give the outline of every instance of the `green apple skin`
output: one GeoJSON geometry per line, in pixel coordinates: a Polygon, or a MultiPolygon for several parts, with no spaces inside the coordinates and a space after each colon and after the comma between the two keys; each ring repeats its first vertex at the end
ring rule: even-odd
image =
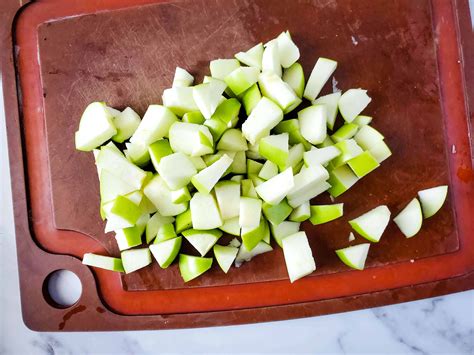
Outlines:
{"type": "Polygon", "coordinates": [[[263,167],[264,164],[261,163],[251,159],[247,159],[247,174],[250,175],[258,175],[263,167]]]}
{"type": "Polygon", "coordinates": [[[252,180],[248,179],[245,179],[241,181],[241,187],[242,195],[243,197],[258,198],[258,196],[253,183],[252,180]]]}
{"type": "Polygon", "coordinates": [[[226,76],[224,79],[225,82],[235,95],[239,95],[256,83],[258,79],[259,71],[257,68],[249,67],[239,67],[226,76]]]}
{"type": "Polygon", "coordinates": [[[331,161],[334,167],[339,167],[346,163],[350,160],[354,158],[363,153],[362,148],[356,143],[354,139],[347,139],[349,140],[344,140],[337,143],[336,142],[334,146],[340,150],[341,154],[331,161]]]}
{"type": "Polygon", "coordinates": [[[236,117],[238,120],[239,111],[240,113],[241,103],[235,98],[230,98],[225,100],[218,106],[216,110],[212,116],[212,119],[218,120],[223,122],[227,125],[230,124],[236,117]]]}
{"type": "Polygon", "coordinates": [[[166,223],[168,224],[163,224],[159,229],[157,235],[155,239],[154,244],[168,240],[176,238],[177,236],[174,226],[172,223],[166,223]]]}
{"type": "Polygon", "coordinates": [[[173,150],[172,150],[168,140],[166,139],[162,139],[153,143],[148,147],[148,151],[153,165],[156,171],[158,169],[159,161],[160,163],[161,159],[169,155],[173,154],[173,150]]]}
{"type": "Polygon", "coordinates": [[[275,225],[278,225],[284,221],[291,213],[293,209],[288,203],[286,198],[279,203],[275,205],[271,205],[267,203],[263,203],[262,207],[263,213],[269,222],[275,225]]]}
{"type": "Polygon", "coordinates": [[[249,116],[262,97],[262,96],[259,89],[257,84],[255,83],[241,95],[242,104],[244,105],[244,108],[247,116],[249,116]]]}
{"type": "Polygon", "coordinates": [[[186,211],[176,216],[176,220],[175,224],[176,228],[176,233],[180,233],[184,231],[193,227],[192,222],[191,211],[192,210],[188,209],[186,211]]]}
{"type": "Polygon", "coordinates": [[[342,262],[348,266],[357,270],[363,270],[365,266],[365,263],[370,246],[370,243],[361,244],[345,248],[336,250],[336,253],[342,262]]]}
{"type": "Polygon", "coordinates": [[[377,242],[379,241],[389,222],[391,213],[387,206],[383,205],[375,208],[369,211],[353,220],[349,221],[349,223],[355,231],[368,240],[372,242],[377,242]]]}
{"type": "Polygon", "coordinates": [[[288,220],[295,222],[302,222],[308,220],[311,216],[310,205],[309,201],[307,201],[294,209],[290,215],[288,220]]]}
{"type": "Polygon", "coordinates": [[[183,115],[182,120],[183,122],[197,124],[202,124],[205,122],[205,118],[200,111],[195,111],[191,112],[188,112],[183,115]]]}
{"type": "Polygon", "coordinates": [[[119,272],[125,272],[123,267],[122,260],[119,258],[105,256],[88,253],[84,254],[82,263],[85,265],[101,268],[107,270],[119,272]]]}
{"type": "Polygon", "coordinates": [[[133,225],[137,222],[138,219],[142,214],[139,206],[134,203],[127,198],[122,196],[118,196],[114,201],[111,208],[110,212],[115,215],[119,216],[127,221],[133,225]]]}
{"type": "Polygon", "coordinates": [[[348,165],[352,170],[358,178],[362,178],[379,167],[381,165],[377,161],[372,155],[369,151],[366,151],[352,159],[347,162],[348,165]]]}
{"type": "Polygon", "coordinates": [[[346,123],[338,129],[335,133],[331,135],[331,138],[335,143],[345,140],[352,138],[353,138],[359,129],[359,125],[351,123],[346,123]]]}
{"type": "Polygon", "coordinates": [[[204,273],[211,268],[213,260],[214,259],[210,258],[199,257],[183,254],[179,254],[179,267],[180,273],[184,281],[184,282],[188,282],[196,278],[204,273]]]}
{"type": "Polygon", "coordinates": [[[428,218],[431,217],[439,211],[443,205],[446,199],[448,191],[448,187],[449,186],[445,185],[440,186],[424,190],[418,192],[418,196],[422,207],[424,218],[428,218]]]}
{"type": "Polygon", "coordinates": [[[300,63],[296,62],[284,70],[283,75],[283,79],[294,91],[299,98],[301,98],[304,91],[305,81],[303,69],[300,63]]]}
{"type": "Polygon", "coordinates": [[[263,239],[266,228],[268,228],[268,224],[264,218],[261,218],[258,226],[249,228],[243,226],[241,232],[241,237],[243,245],[245,246],[246,250],[250,251],[257,246],[258,243],[263,239]]]}
{"type": "Polygon", "coordinates": [[[238,248],[236,247],[228,246],[216,245],[213,247],[214,255],[219,265],[223,271],[227,274],[238,253],[238,248]]]}
{"type": "Polygon", "coordinates": [[[150,251],[157,261],[161,268],[166,269],[174,261],[178,254],[180,250],[182,242],[182,237],[177,237],[172,239],[166,240],[159,243],[156,243],[149,246],[150,251]]]}
{"type": "Polygon", "coordinates": [[[283,133],[278,135],[270,136],[262,138],[259,143],[259,154],[263,157],[269,160],[278,165],[280,169],[284,169],[289,155],[289,137],[288,133],[283,133]]]}
{"type": "Polygon", "coordinates": [[[356,117],[352,123],[356,124],[360,126],[368,125],[372,122],[373,118],[374,117],[364,115],[360,115],[356,117]]]}
{"type": "Polygon", "coordinates": [[[340,204],[311,206],[310,208],[311,212],[310,222],[315,225],[323,224],[334,220],[343,216],[343,203],[338,203],[340,204]]]}
{"type": "Polygon", "coordinates": [[[285,120],[281,122],[274,128],[274,132],[278,134],[285,133],[289,133],[289,144],[293,146],[299,144],[299,143],[303,144],[305,150],[310,150],[312,146],[303,136],[301,133],[298,119],[288,119],[290,120],[285,120]]]}
{"type": "Polygon", "coordinates": [[[332,186],[328,190],[332,197],[338,197],[346,191],[356,183],[359,179],[352,171],[347,165],[342,165],[330,171],[329,176],[328,183],[332,186]]]}
{"type": "Polygon", "coordinates": [[[227,129],[228,129],[227,124],[220,120],[219,119],[211,118],[212,119],[207,119],[204,123],[204,125],[208,127],[213,137],[214,141],[218,141],[227,129]]]}
{"type": "Polygon", "coordinates": [[[418,199],[414,198],[393,220],[402,232],[408,239],[416,235],[420,230],[422,226],[423,218],[422,209],[418,199]]]}
{"type": "Polygon", "coordinates": [[[256,69],[261,70],[262,66],[262,60],[264,49],[263,44],[259,43],[245,52],[240,52],[236,54],[235,53],[235,58],[239,60],[242,63],[248,66],[258,68],[256,69]]]}

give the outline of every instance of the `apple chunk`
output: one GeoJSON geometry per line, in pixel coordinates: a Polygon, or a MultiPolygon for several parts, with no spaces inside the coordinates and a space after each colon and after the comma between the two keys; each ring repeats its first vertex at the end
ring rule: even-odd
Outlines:
{"type": "Polygon", "coordinates": [[[370,243],[361,244],[345,248],[336,250],[336,253],[343,263],[352,268],[359,270],[363,270],[365,266],[365,262],[367,257],[370,246],[370,243]]]}
{"type": "Polygon", "coordinates": [[[423,190],[418,192],[418,196],[422,207],[424,218],[428,218],[432,216],[438,212],[443,205],[446,199],[448,190],[448,186],[446,185],[436,187],[432,188],[423,190]]]}
{"type": "Polygon", "coordinates": [[[192,224],[195,229],[208,230],[218,228],[222,226],[223,222],[215,199],[212,194],[205,194],[196,192],[192,198],[190,202],[190,207],[192,219],[192,224]]]}
{"type": "Polygon", "coordinates": [[[350,225],[362,236],[368,240],[373,242],[377,242],[379,241],[389,222],[391,213],[387,206],[383,205],[371,210],[362,215],[355,219],[349,221],[350,225]]]}
{"type": "Polygon", "coordinates": [[[291,283],[311,273],[316,270],[316,266],[308,240],[305,232],[299,232],[282,239],[282,246],[286,265],[291,283]]]}
{"type": "Polygon", "coordinates": [[[90,253],[84,254],[82,263],[85,265],[96,267],[112,271],[123,272],[125,271],[123,267],[122,261],[120,258],[116,258],[107,256],[98,255],[90,253]]]}
{"type": "Polygon", "coordinates": [[[411,238],[417,234],[421,228],[423,219],[422,210],[419,202],[415,197],[394,219],[395,224],[399,227],[402,232],[407,238],[411,238]]]}
{"type": "Polygon", "coordinates": [[[343,216],[343,203],[338,203],[340,204],[311,206],[310,211],[311,209],[311,214],[310,221],[313,225],[317,225],[329,222],[334,220],[343,216]]]}
{"type": "Polygon", "coordinates": [[[139,249],[133,249],[124,251],[121,253],[121,257],[124,269],[127,274],[147,266],[152,262],[150,251],[148,248],[141,248],[139,249]]]}
{"type": "Polygon", "coordinates": [[[213,246],[214,255],[218,263],[222,270],[226,273],[228,272],[237,255],[238,251],[237,247],[217,245],[213,246]]]}
{"type": "Polygon", "coordinates": [[[85,110],[80,120],[79,129],[75,134],[75,143],[76,149],[84,151],[90,151],[99,146],[117,134],[117,130],[113,122],[113,117],[104,102],[93,102],[85,110]]]}
{"type": "Polygon", "coordinates": [[[171,239],[150,245],[149,248],[152,254],[157,261],[161,268],[165,269],[172,263],[178,254],[181,247],[182,241],[182,237],[177,237],[172,239],[171,239]]]}
{"type": "Polygon", "coordinates": [[[213,260],[214,259],[210,258],[199,257],[183,254],[179,254],[179,265],[180,273],[185,283],[186,282],[191,281],[204,273],[211,268],[213,260]]]}

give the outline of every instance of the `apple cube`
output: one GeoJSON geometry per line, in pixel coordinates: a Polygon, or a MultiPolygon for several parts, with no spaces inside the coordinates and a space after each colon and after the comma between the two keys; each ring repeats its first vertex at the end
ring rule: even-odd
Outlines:
{"type": "Polygon", "coordinates": [[[273,205],[266,203],[262,204],[262,210],[264,215],[269,222],[277,225],[283,222],[291,213],[293,209],[284,198],[282,201],[277,204],[273,205]]]}
{"type": "Polygon", "coordinates": [[[293,176],[292,168],[288,168],[288,169],[268,180],[260,185],[255,189],[258,195],[267,203],[275,205],[281,202],[286,196],[293,188],[295,184],[293,176]]]}
{"type": "Polygon", "coordinates": [[[305,85],[305,81],[303,69],[300,63],[296,62],[289,67],[284,70],[282,78],[284,82],[288,84],[293,90],[298,97],[301,98],[303,94],[305,85]]]}
{"type": "Polygon", "coordinates": [[[286,265],[291,283],[301,278],[310,274],[317,269],[308,240],[305,232],[299,232],[282,239],[282,246],[286,265]]]}
{"type": "Polygon", "coordinates": [[[348,165],[359,179],[363,177],[374,170],[380,166],[376,159],[373,157],[369,151],[366,151],[361,154],[347,161],[348,165]]]}
{"type": "Polygon", "coordinates": [[[211,230],[203,230],[189,229],[182,232],[183,235],[194,248],[199,252],[201,256],[205,256],[207,253],[214,245],[221,236],[222,236],[223,232],[217,229],[211,230]]]}
{"type": "Polygon", "coordinates": [[[179,267],[180,273],[184,281],[184,282],[188,282],[196,278],[204,273],[211,268],[213,260],[212,258],[208,258],[192,256],[184,254],[179,254],[179,267]]]}
{"type": "Polygon", "coordinates": [[[370,246],[370,243],[361,244],[345,248],[336,250],[336,253],[341,260],[348,266],[355,269],[359,270],[363,270],[365,266],[365,262],[367,257],[370,246]]]}
{"type": "Polygon", "coordinates": [[[421,206],[418,200],[415,197],[393,220],[402,232],[407,238],[411,238],[417,234],[421,228],[423,220],[423,216],[421,206]]]}
{"type": "Polygon", "coordinates": [[[282,75],[282,70],[280,60],[280,55],[278,46],[278,42],[276,39],[267,43],[263,52],[262,61],[262,73],[268,72],[273,73],[281,77],[282,75]]]}
{"type": "Polygon", "coordinates": [[[210,63],[210,72],[212,77],[217,79],[224,80],[225,77],[229,74],[236,69],[240,67],[240,62],[236,59],[215,59],[217,60],[212,60],[210,63]]]}
{"type": "Polygon", "coordinates": [[[289,151],[289,146],[288,141],[289,137],[288,133],[284,133],[277,135],[272,135],[262,138],[259,143],[259,152],[261,156],[269,160],[278,165],[280,169],[284,168],[288,159],[289,151]]]}
{"type": "Polygon", "coordinates": [[[253,84],[252,86],[243,93],[241,95],[241,100],[243,105],[245,109],[246,115],[249,116],[262,97],[261,93],[257,84],[253,84]]]}
{"type": "Polygon", "coordinates": [[[235,217],[224,221],[223,225],[219,227],[219,229],[231,235],[240,236],[241,234],[241,230],[239,222],[239,217],[235,217]]]}
{"type": "Polygon", "coordinates": [[[128,107],[121,112],[114,116],[114,120],[113,121],[114,125],[117,130],[117,134],[112,137],[112,140],[118,143],[122,143],[131,137],[139,126],[141,121],[140,117],[134,110],[128,107]]]}
{"type": "Polygon", "coordinates": [[[172,191],[168,187],[162,177],[156,175],[145,187],[143,191],[145,195],[156,207],[159,213],[163,216],[175,216],[183,212],[187,209],[188,205],[187,203],[173,203],[172,191]]]}
{"type": "Polygon", "coordinates": [[[123,251],[121,254],[122,263],[126,274],[136,271],[151,264],[152,261],[150,251],[148,248],[141,248],[139,249],[134,249],[123,251]]]}
{"type": "Polygon", "coordinates": [[[337,66],[337,62],[330,59],[324,58],[319,58],[316,63],[311,73],[306,86],[303,96],[307,99],[311,101],[315,99],[319,94],[325,84],[334,72],[337,66]]]}
{"type": "Polygon", "coordinates": [[[238,67],[224,78],[225,82],[230,89],[235,95],[239,95],[248,89],[258,81],[259,71],[257,68],[251,67],[238,67]]]}
{"type": "Polygon", "coordinates": [[[231,181],[221,181],[216,184],[215,189],[215,193],[222,219],[227,220],[239,216],[240,206],[240,183],[231,181]]]}
{"type": "Polygon", "coordinates": [[[285,114],[290,112],[296,108],[301,102],[301,100],[289,85],[281,79],[281,77],[272,72],[264,72],[259,76],[258,83],[263,96],[267,97],[276,103],[282,109],[285,114]]]}
{"type": "Polygon", "coordinates": [[[292,212],[289,217],[289,220],[295,222],[302,222],[310,218],[311,216],[310,205],[309,201],[307,201],[295,208],[292,212]]]}
{"type": "Polygon", "coordinates": [[[146,227],[146,242],[149,243],[153,241],[157,235],[159,230],[163,225],[173,223],[175,219],[174,217],[167,216],[163,216],[158,212],[157,211],[148,221],[146,227]]]}
{"type": "Polygon", "coordinates": [[[262,138],[269,135],[271,129],[273,129],[283,118],[283,112],[280,107],[270,100],[268,98],[262,97],[243,124],[242,129],[243,134],[251,144],[255,144],[262,138]]]}
{"type": "Polygon", "coordinates": [[[164,90],[163,92],[162,99],[163,105],[171,110],[176,116],[182,117],[185,113],[190,112],[199,111],[199,108],[194,99],[193,94],[193,87],[173,87],[164,90]]]}
{"type": "Polygon", "coordinates": [[[264,48],[261,42],[245,52],[240,52],[236,54],[235,55],[235,59],[236,58],[242,63],[249,66],[250,67],[254,67],[258,69],[259,70],[261,70],[262,64],[262,60],[264,49],[264,48]]]}
{"type": "Polygon", "coordinates": [[[203,230],[208,230],[218,228],[223,225],[223,221],[221,215],[214,197],[212,194],[204,194],[197,191],[193,196],[190,202],[190,207],[191,211],[192,221],[193,228],[203,230]]]}
{"type": "Polygon", "coordinates": [[[101,268],[107,270],[121,272],[125,271],[123,267],[122,261],[120,258],[116,258],[107,256],[98,255],[91,253],[84,254],[82,263],[85,265],[101,268]]]}
{"type": "Polygon", "coordinates": [[[323,142],[326,137],[327,133],[327,111],[325,105],[314,105],[306,108],[298,112],[298,116],[300,127],[301,133],[306,140],[312,144],[319,144],[323,142]]]}
{"type": "Polygon", "coordinates": [[[350,123],[364,110],[371,101],[371,98],[367,94],[367,90],[359,89],[348,89],[340,98],[338,103],[339,111],[346,122],[350,123]]]}
{"type": "Polygon", "coordinates": [[[110,139],[117,134],[117,130],[114,124],[113,116],[108,109],[105,103],[101,102],[93,102],[87,107],[81,117],[78,130],[75,134],[75,148],[82,151],[91,151],[110,139]]]}
{"type": "Polygon", "coordinates": [[[418,192],[418,197],[420,201],[422,208],[424,218],[428,218],[432,216],[438,212],[441,208],[446,200],[448,189],[448,185],[444,185],[422,190],[418,192]]]}
{"type": "Polygon", "coordinates": [[[342,94],[341,92],[334,92],[336,93],[329,94],[318,98],[311,103],[314,105],[318,105],[323,104],[326,106],[327,116],[327,127],[332,130],[333,130],[337,115],[338,111],[338,102],[342,94]]]}
{"type": "Polygon", "coordinates": [[[330,171],[329,178],[328,182],[331,186],[328,191],[332,197],[337,197],[346,191],[356,183],[359,179],[352,171],[347,165],[342,165],[330,171]]]}
{"type": "Polygon", "coordinates": [[[379,241],[389,222],[391,213],[387,206],[383,205],[373,209],[358,217],[350,221],[349,222],[352,227],[357,232],[362,236],[368,240],[372,242],[377,242],[379,241]]]}
{"type": "Polygon", "coordinates": [[[254,198],[246,197],[240,197],[239,223],[240,227],[251,228],[255,228],[259,225],[262,209],[262,201],[258,199],[254,198]]]}
{"type": "Polygon", "coordinates": [[[240,246],[239,251],[235,260],[235,265],[236,267],[240,267],[244,262],[248,262],[249,261],[256,256],[273,250],[273,248],[269,245],[262,241],[261,241],[251,250],[246,249],[245,245],[243,244],[240,246]]]}
{"type": "Polygon", "coordinates": [[[163,157],[158,164],[157,171],[170,189],[173,190],[177,190],[182,188],[189,184],[192,177],[198,172],[191,160],[185,154],[178,152],[173,154],[163,157]]]}
{"type": "Polygon", "coordinates": [[[311,216],[310,221],[313,225],[317,225],[329,222],[334,220],[343,216],[343,202],[338,204],[328,205],[315,205],[310,207],[311,212],[311,216]]]}
{"type": "Polygon", "coordinates": [[[218,263],[222,270],[226,273],[228,272],[237,255],[239,249],[236,247],[228,246],[216,245],[213,247],[214,255],[218,263]]]}
{"type": "Polygon", "coordinates": [[[179,67],[176,67],[176,68],[172,85],[172,87],[188,87],[192,85],[194,80],[194,77],[184,69],[179,67]]]}
{"type": "Polygon", "coordinates": [[[225,174],[226,170],[230,167],[233,161],[228,155],[224,154],[221,158],[211,165],[206,168],[202,170],[191,179],[192,184],[196,187],[199,192],[208,194],[214,187],[221,177],[225,174]]]}

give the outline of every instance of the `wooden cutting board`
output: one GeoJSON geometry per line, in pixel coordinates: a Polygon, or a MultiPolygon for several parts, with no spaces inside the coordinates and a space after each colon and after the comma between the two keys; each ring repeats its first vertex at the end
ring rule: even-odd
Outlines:
{"type": "MultiPolygon", "coordinates": [[[[27,4],[20,8],[12,0],[2,4],[3,71],[23,313],[24,321],[31,329],[54,331],[88,330],[153,329],[223,325],[293,318],[351,310],[433,296],[473,288],[474,250],[472,144],[469,140],[472,71],[466,70],[474,55],[466,1],[433,0],[273,1],[189,0],[179,1],[121,0],[71,1],[49,0],[27,4]],[[82,266],[80,259],[86,251],[119,255],[113,235],[104,233],[99,213],[98,183],[92,154],[75,151],[73,135],[84,107],[91,101],[102,100],[119,109],[130,105],[142,115],[149,104],[160,103],[163,90],[170,86],[176,65],[193,72],[198,81],[207,74],[209,60],[228,57],[259,42],[266,42],[288,28],[301,51],[301,61],[307,77],[319,55],[338,60],[338,69],[322,93],[361,87],[367,89],[373,100],[365,112],[374,117],[373,125],[384,134],[394,156],[335,201],[345,203],[345,216],[332,223],[315,227],[304,223],[318,268],[311,276],[290,285],[281,250],[277,248],[224,275],[217,266],[200,278],[184,285],[176,265],[162,271],[156,263],[128,276],[82,266]],[[436,216],[425,221],[421,232],[414,238],[406,239],[392,222],[380,242],[371,246],[366,271],[350,271],[338,259],[333,250],[348,246],[349,220],[381,204],[387,204],[395,216],[421,189],[448,183],[451,190],[446,204],[436,216]],[[67,309],[56,307],[43,292],[45,278],[56,269],[68,269],[79,275],[84,291],[78,303],[67,309]]],[[[328,197],[318,197],[314,203],[330,202],[328,197]]]]}

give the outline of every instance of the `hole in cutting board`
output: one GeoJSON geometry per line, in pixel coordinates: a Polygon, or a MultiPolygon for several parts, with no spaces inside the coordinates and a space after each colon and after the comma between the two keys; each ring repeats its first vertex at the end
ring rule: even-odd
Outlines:
{"type": "Polygon", "coordinates": [[[52,306],[56,308],[67,308],[75,304],[79,299],[82,293],[82,284],[78,276],[72,271],[61,269],[53,272],[48,275],[43,284],[43,295],[46,301],[52,306]]]}

